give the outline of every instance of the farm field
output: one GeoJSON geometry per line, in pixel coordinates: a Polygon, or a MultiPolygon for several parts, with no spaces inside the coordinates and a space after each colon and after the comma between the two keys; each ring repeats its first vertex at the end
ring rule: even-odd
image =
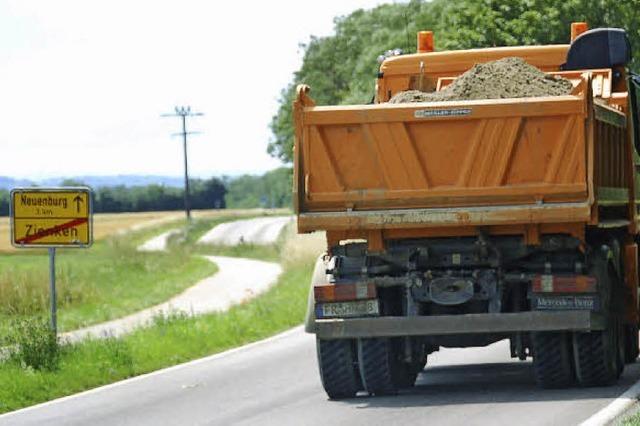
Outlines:
{"type": "MultiPolygon", "coordinates": [[[[96,241],[117,233],[123,233],[129,231],[135,231],[158,226],[174,221],[178,221],[184,218],[184,211],[164,211],[162,212],[109,213],[102,213],[94,214],[94,238],[96,241]]],[[[194,218],[212,218],[227,215],[236,215],[240,216],[268,214],[287,214],[289,211],[285,209],[274,209],[270,210],[260,209],[241,209],[237,210],[225,209],[220,210],[193,210],[192,214],[194,218]]],[[[0,217],[0,253],[7,252],[19,252],[11,245],[10,236],[10,219],[7,217],[0,217]]]]}

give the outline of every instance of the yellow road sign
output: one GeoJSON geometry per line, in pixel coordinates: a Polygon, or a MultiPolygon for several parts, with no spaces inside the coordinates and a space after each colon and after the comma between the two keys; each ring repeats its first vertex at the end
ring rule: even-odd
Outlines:
{"type": "Polygon", "coordinates": [[[11,193],[12,244],[17,247],[86,247],[92,244],[92,207],[91,190],[87,188],[15,188],[11,193]]]}

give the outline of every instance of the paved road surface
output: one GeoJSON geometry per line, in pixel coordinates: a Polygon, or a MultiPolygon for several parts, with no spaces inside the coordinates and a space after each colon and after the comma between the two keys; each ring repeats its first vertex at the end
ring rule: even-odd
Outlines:
{"type": "Polygon", "coordinates": [[[198,243],[234,246],[242,243],[263,244],[261,245],[274,244],[285,226],[293,220],[293,216],[286,216],[284,217],[266,217],[234,221],[220,224],[215,227],[204,235],[198,243]]]}
{"type": "Polygon", "coordinates": [[[419,376],[417,387],[394,397],[371,398],[361,397],[339,402],[328,401],[321,388],[316,367],[314,338],[298,328],[280,338],[104,388],[76,397],[0,417],[0,425],[256,425],[405,425],[409,424],[452,425],[567,425],[578,424],[606,405],[640,377],[640,364],[628,367],[620,383],[614,387],[544,391],[537,389],[533,383],[530,364],[509,359],[507,342],[503,341],[485,348],[442,350],[431,357],[428,368],[419,376]]]}

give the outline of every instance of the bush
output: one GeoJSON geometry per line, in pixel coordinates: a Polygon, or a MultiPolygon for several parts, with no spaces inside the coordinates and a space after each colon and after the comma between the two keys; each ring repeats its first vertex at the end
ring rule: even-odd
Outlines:
{"type": "Polygon", "coordinates": [[[18,363],[24,368],[31,368],[37,370],[54,370],[58,367],[60,355],[60,346],[57,337],[50,327],[49,323],[46,319],[39,317],[34,317],[30,318],[22,319],[12,321],[8,342],[11,348],[10,355],[10,359],[18,363]]]}

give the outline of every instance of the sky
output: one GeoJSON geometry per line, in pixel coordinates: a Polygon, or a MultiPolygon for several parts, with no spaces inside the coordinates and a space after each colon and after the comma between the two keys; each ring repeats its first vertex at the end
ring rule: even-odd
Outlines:
{"type": "Polygon", "coordinates": [[[189,175],[202,177],[259,173],[278,167],[282,163],[266,154],[267,143],[272,136],[268,126],[277,109],[280,92],[292,79],[293,72],[300,67],[303,53],[298,46],[312,35],[325,36],[333,33],[333,18],[361,8],[369,9],[385,2],[380,0],[332,0],[266,1],[130,0],[0,0],[0,176],[35,179],[57,176],[144,174],[179,176],[183,173],[182,141],[170,134],[180,131],[179,118],[160,118],[161,114],[173,112],[176,105],[186,105],[206,115],[188,121],[189,130],[203,132],[189,138],[189,175]]]}

